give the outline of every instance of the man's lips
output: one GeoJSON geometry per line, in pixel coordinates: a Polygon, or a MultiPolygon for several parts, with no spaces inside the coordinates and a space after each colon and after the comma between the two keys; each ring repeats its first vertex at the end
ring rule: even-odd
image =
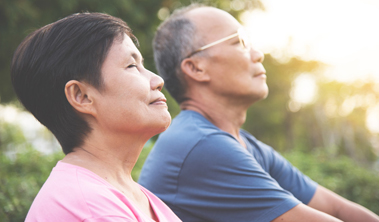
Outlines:
{"type": "Polygon", "coordinates": [[[254,77],[266,77],[266,72],[261,72],[256,74],[255,73],[254,77]]]}

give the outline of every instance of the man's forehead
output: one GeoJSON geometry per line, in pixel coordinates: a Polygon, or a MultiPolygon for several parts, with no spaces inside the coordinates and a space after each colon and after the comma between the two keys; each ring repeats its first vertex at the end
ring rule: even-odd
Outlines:
{"type": "Polygon", "coordinates": [[[239,23],[233,16],[226,12],[222,10],[212,7],[199,7],[201,8],[196,8],[188,12],[187,12],[185,16],[189,19],[195,24],[197,28],[203,28],[207,30],[215,28],[218,28],[228,26],[237,26],[241,25],[239,23]]]}
{"type": "Polygon", "coordinates": [[[229,35],[236,31],[241,25],[239,23],[233,16],[226,12],[222,10],[212,7],[199,7],[201,8],[196,8],[186,13],[185,16],[195,25],[197,34],[197,38],[205,40],[206,38],[210,41],[214,40],[223,36],[229,35]]]}

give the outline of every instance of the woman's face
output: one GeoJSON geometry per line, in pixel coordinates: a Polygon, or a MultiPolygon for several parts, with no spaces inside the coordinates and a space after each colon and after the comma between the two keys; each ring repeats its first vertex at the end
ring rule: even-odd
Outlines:
{"type": "Polygon", "coordinates": [[[128,35],[124,35],[123,41],[119,38],[115,39],[101,68],[103,83],[103,88],[95,93],[96,97],[94,104],[98,123],[102,129],[112,131],[112,133],[123,134],[127,133],[131,134],[152,136],[165,130],[169,125],[171,121],[170,115],[167,109],[166,99],[161,92],[164,83],[162,78],[144,68],[142,56],[128,35]]]}

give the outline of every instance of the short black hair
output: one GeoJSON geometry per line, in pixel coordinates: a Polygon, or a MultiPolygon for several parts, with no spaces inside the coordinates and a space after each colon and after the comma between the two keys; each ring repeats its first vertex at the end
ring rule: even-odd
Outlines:
{"type": "Polygon", "coordinates": [[[89,125],[74,109],[67,100],[64,90],[67,82],[71,80],[83,81],[90,84],[100,90],[104,84],[101,75],[101,67],[115,38],[123,38],[125,33],[137,44],[137,40],[128,26],[123,20],[106,14],[85,12],[73,14],[41,28],[31,33],[23,40],[14,53],[11,65],[11,78],[14,89],[19,99],[26,109],[32,113],[35,117],[53,133],[61,145],[65,154],[72,152],[74,148],[82,145],[84,138],[92,129],[89,125]]]}

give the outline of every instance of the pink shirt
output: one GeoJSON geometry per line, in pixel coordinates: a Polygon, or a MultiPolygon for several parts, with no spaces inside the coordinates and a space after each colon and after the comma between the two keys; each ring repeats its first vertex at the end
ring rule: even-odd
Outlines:
{"type": "MultiPolygon", "coordinates": [[[[56,166],[34,200],[26,218],[27,222],[61,221],[68,222],[80,221],[87,222],[119,222],[124,221],[152,222],[153,220],[148,217],[137,208],[133,204],[126,196],[96,174],[84,168],[62,162],[58,162],[56,166]]],[[[172,222],[181,221],[160,199],[146,189],[141,186],[141,191],[145,194],[149,201],[151,206],[158,218],[160,222],[172,222]]]]}

